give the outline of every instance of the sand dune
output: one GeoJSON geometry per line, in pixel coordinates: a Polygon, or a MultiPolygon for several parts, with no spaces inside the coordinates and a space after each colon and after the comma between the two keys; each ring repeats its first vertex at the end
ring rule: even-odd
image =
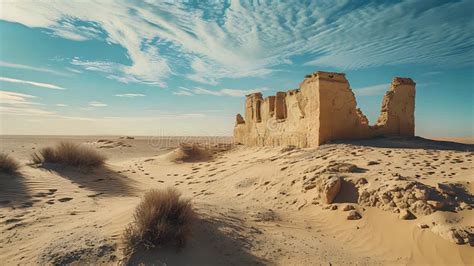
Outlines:
{"type": "MultiPolygon", "coordinates": [[[[0,261],[7,264],[119,263],[123,261],[121,234],[132,219],[134,209],[144,191],[153,188],[175,187],[192,200],[199,216],[192,238],[182,251],[167,248],[135,253],[130,260],[130,264],[163,262],[168,265],[223,264],[275,264],[279,265],[350,264],[470,264],[474,261],[473,242],[474,200],[473,169],[474,149],[472,145],[421,139],[381,139],[328,144],[317,148],[249,148],[241,146],[203,146],[211,156],[199,156],[192,160],[177,161],[170,158],[181,140],[174,137],[158,144],[148,138],[88,137],[67,137],[71,141],[93,146],[110,158],[105,168],[89,172],[83,172],[65,167],[45,169],[28,166],[29,154],[37,149],[56,143],[59,138],[7,137],[2,138],[2,150],[20,160],[23,165],[18,176],[1,175],[0,180],[0,261]],[[340,179],[340,191],[333,196],[331,204],[326,204],[326,196],[332,192],[326,188],[334,176],[340,179]],[[123,143],[106,148],[100,139],[123,143]],[[400,218],[404,210],[405,205],[413,217],[400,218]]],[[[206,142],[202,137],[187,142],[206,142]]]]}

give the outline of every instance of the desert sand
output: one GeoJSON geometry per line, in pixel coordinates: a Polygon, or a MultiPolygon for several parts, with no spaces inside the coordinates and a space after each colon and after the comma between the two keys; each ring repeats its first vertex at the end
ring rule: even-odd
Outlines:
{"type": "Polygon", "coordinates": [[[97,136],[84,137],[62,136],[49,137],[29,136],[1,136],[1,152],[8,153],[22,163],[20,175],[15,177],[2,175],[0,179],[0,261],[4,264],[40,264],[97,263],[118,264],[123,262],[122,232],[132,219],[134,209],[145,191],[152,188],[176,187],[186,197],[191,199],[199,216],[188,244],[181,251],[171,248],[137,252],[130,260],[130,264],[203,265],[217,264],[224,265],[274,264],[279,265],[422,264],[471,265],[474,261],[473,237],[474,225],[473,145],[413,138],[387,138],[326,144],[316,148],[276,147],[248,147],[230,144],[230,138],[165,138],[97,136]],[[106,169],[84,172],[65,167],[49,170],[29,166],[29,156],[33,151],[65,139],[93,147],[109,157],[106,169]],[[318,193],[317,176],[334,175],[342,179],[340,192],[326,205],[324,195],[318,193]],[[184,142],[199,142],[210,149],[209,155],[192,156],[180,162],[178,144],[184,142]],[[455,193],[442,209],[433,208],[422,193],[455,193]],[[404,214],[397,206],[408,204],[412,217],[399,218],[404,214]],[[392,195],[385,202],[383,193],[392,195]]]}

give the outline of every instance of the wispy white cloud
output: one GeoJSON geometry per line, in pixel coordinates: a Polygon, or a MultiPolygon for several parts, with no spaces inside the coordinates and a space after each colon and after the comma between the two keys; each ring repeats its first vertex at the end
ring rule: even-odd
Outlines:
{"type": "Polygon", "coordinates": [[[94,107],[104,107],[108,106],[108,105],[99,101],[92,101],[88,103],[89,106],[94,107]]]}
{"type": "Polygon", "coordinates": [[[71,72],[73,72],[79,74],[84,73],[82,71],[74,68],[68,67],[64,68],[71,72]]]}
{"type": "Polygon", "coordinates": [[[389,83],[385,84],[379,84],[371,86],[360,88],[354,89],[353,92],[358,96],[365,96],[382,95],[387,91],[390,89],[391,84],[389,83]]]}
{"type": "Polygon", "coordinates": [[[25,84],[43,88],[52,89],[63,90],[66,88],[64,88],[53,84],[37,82],[25,80],[16,79],[12,78],[4,77],[0,77],[0,81],[14,83],[25,84]]]}
{"type": "Polygon", "coordinates": [[[174,91],[173,94],[179,96],[193,96],[194,94],[192,92],[184,90],[180,90],[178,91],[174,91]]]}
{"type": "Polygon", "coordinates": [[[31,100],[36,98],[38,97],[32,95],[14,92],[8,91],[0,91],[0,104],[17,105],[40,105],[40,103],[34,102],[31,100]]]}
{"type": "Polygon", "coordinates": [[[12,68],[26,70],[30,70],[40,72],[53,74],[57,75],[66,76],[69,74],[64,72],[42,67],[38,67],[20,64],[13,63],[4,61],[0,61],[0,67],[12,68]]]}
{"type": "Polygon", "coordinates": [[[118,44],[125,48],[132,64],[128,65],[111,62],[95,62],[76,60],[71,63],[92,71],[103,71],[107,77],[123,82],[139,82],[162,87],[172,74],[185,76],[194,81],[215,85],[223,78],[258,77],[268,75],[281,67],[294,63],[343,69],[354,69],[393,64],[431,64],[449,67],[474,64],[474,41],[469,30],[474,22],[474,18],[469,12],[472,8],[472,0],[462,0],[451,2],[417,1],[413,0],[355,2],[347,1],[268,1],[250,2],[240,1],[203,3],[193,7],[186,1],[147,1],[138,3],[133,1],[66,1],[55,3],[54,9],[49,2],[19,0],[2,3],[1,19],[21,23],[30,27],[46,28],[54,35],[73,40],[100,39],[112,44],[118,44]],[[76,21],[87,22],[84,26],[76,21]]]}
{"type": "Polygon", "coordinates": [[[0,113],[3,115],[8,115],[34,117],[50,118],[61,119],[73,120],[88,121],[93,121],[97,119],[88,117],[68,116],[59,114],[48,110],[37,108],[26,107],[10,106],[0,106],[0,113]]]}
{"type": "MultiPolygon", "coordinates": [[[[57,119],[80,120],[84,121],[89,120],[95,120],[92,118],[71,116],[63,115],[59,113],[45,109],[45,105],[34,101],[38,99],[38,97],[32,95],[8,91],[0,91],[0,113],[2,116],[2,120],[6,116],[23,116],[32,117],[53,118],[57,119]]],[[[58,104],[55,106],[67,106],[62,104],[58,104]]]]}
{"type": "Polygon", "coordinates": [[[0,106],[0,113],[5,114],[11,114],[28,116],[29,115],[43,115],[41,116],[48,115],[55,115],[55,113],[47,110],[36,108],[27,107],[7,106],[0,106]]]}
{"type": "Polygon", "coordinates": [[[67,107],[68,105],[60,103],[56,104],[57,107],[67,107]]]}
{"type": "Polygon", "coordinates": [[[124,94],[117,94],[114,96],[119,97],[126,97],[128,98],[143,97],[147,95],[136,93],[128,93],[124,94]]]}
{"type": "Polygon", "coordinates": [[[261,88],[245,90],[237,89],[230,89],[226,88],[217,90],[206,89],[201,87],[196,87],[192,89],[187,88],[183,87],[180,87],[178,91],[173,92],[173,94],[180,96],[192,96],[197,94],[201,95],[206,94],[204,95],[225,96],[238,97],[242,97],[249,94],[258,92],[262,92],[268,90],[265,87],[261,88]]]}
{"type": "Polygon", "coordinates": [[[79,66],[86,70],[103,72],[106,73],[113,73],[119,66],[120,65],[111,62],[103,61],[90,61],[84,60],[84,61],[77,57],[75,57],[70,62],[72,65],[79,66]]]}

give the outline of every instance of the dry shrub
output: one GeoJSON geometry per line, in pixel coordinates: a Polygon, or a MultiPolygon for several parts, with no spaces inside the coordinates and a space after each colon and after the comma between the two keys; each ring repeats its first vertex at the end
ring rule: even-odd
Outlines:
{"type": "Polygon", "coordinates": [[[180,143],[178,148],[170,155],[170,159],[175,162],[192,162],[197,161],[204,160],[209,158],[209,151],[197,144],[180,143]]]}
{"type": "Polygon", "coordinates": [[[164,246],[176,246],[180,248],[184,246],[191,233],[191,228],[195,215],[190,200],[181,198],[181,194],[174,188],[169,188],[160,190],[151,190],[146,192],[142,200],[135,210],[133,222],[129,225],[124,234],[125,247],[125,254],[131,254],[139,247],[147,249],[164,246]]]}
{"type": "Polygon", "coordinates": [[[32,162],[36,164],[52,163],[63,164],[65,165],[83,168],[95,168],[103,166],[105,163],[106,157],[98,152],[93,148],[80,145],[69,142],[61,142],[54,147],[47,147],[43,148],[37,153],[31,155],[32,162]]]}
{"type": "Polygon", "coordinates": [[[19,162],[15,159],[6,154],[0,153],[0,172],[4,173],[13,174],[17,173],[18,170],[20,166],[19,162]]]}

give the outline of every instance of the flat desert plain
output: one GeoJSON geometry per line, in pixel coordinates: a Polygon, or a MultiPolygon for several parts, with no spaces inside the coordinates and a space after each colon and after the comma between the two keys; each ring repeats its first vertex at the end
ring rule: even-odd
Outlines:
{"type": "Polygon", "coordinates": [[[0,260],[3,265],[25,264],[85,264],[89,263],[120,264],[125,262],[123,252],[123,232],[133,218],[134,210],[148,189],[174,187],[191,200],[198,217],[192,229],[192,234],[186,246],[179,250],[170,247],[137,251],[126,263],[153,265],[248,265],[259,264],[282,265],[415,264],[474,265],[473,235],[474,231],[474,145],[414,138],[388,138],[327,144],[316,148],[301,149],[293,147],[248,147],[231,144],[231,138],[179,137],[164,138],[103,136],[1,136],[1,151],[20,161],[21,167],[17,175],[0,174],[0,260]],[[65,140],[92,147],[107,157],[106,167],[89,171],[67,167],[43,168],[30,165],[30,155],[37,150],[65,140]],[[179,159],[184,151],[181,142],[198,143],[204,152],[179,159]],[[332,190],[333,184],[341,185],[338,192],[332,190]]]}

